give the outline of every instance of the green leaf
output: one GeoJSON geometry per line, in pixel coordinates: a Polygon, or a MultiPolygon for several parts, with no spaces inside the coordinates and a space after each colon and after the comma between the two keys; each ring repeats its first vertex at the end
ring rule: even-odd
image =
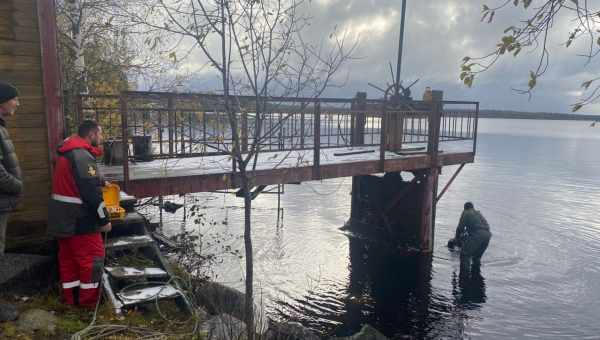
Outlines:
{"type": "Polygon", "coordinates": [[[530,72],[529,77],[529,81],[528,83],[529,89],[533,89],[536,86],[537,82],[537,76],[535,72],[531,71],[530,72]]]}

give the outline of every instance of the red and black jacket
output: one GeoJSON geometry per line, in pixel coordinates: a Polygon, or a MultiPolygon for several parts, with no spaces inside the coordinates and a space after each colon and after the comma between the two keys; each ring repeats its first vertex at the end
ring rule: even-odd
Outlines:
{"type": "Polygon", "coordinates": [[[78,136],[71,136],[65,140],[58,150],[59,156],[56,161],[52,187],[52,194],[49,204],[48,227],[48,234],[57,237],[66,237],[98,232],[100,227],[109,222],[109,215],[104,204],[101,188],[104,184],[97,168],[96,158],[102,154],[102,150],[91,145],[84,139],[78,136]]]}

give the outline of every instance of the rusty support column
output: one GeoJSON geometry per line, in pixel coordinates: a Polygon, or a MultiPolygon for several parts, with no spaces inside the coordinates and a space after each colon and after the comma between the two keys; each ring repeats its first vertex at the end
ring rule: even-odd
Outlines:
{"type": "Polygon", "coordinates": [[[314,124],[313,128],[314,132],[313,159],[313,179],[320,179],[320,136],[321,114],[321,109],[320,102],[316,101],[314,105],[314,124]]]}
{"type": "Polygon", "coordinates": [[[467,163],[462,163],[458,169],[455,172],[451,178],[443,189],[441,193],[437,196],[436,201],[436,203],[442,198],[445,193],[449,188],[458,175],[464,167],[466,164],[467,163]]]}
{"type": "Polygon", "coordinates": [[[440,124],[443,93],[440,91],[433,91],[433,101],[431,104],[431,110],[429,115],[428,144],[428,151],[430,158],[430,167],[425,171],[425,175],[422,195],[421,224],[419,230],[419,238],[420,248],[423,253],[429,253],[433,252],[435,220],[435,215],[439,170],[438,158],[439,148],[440,124]]]}
{"type": "Polygon", "coordinates": [[[122,125],[122,146],[123,168],[123,191],[127,191],[128,186],[129,182],[129,162],[128,153],[129,149],[128,136],[128,112],[127,93],[125,92],[121,94],[120,99],[121,127],[122,125]]]}

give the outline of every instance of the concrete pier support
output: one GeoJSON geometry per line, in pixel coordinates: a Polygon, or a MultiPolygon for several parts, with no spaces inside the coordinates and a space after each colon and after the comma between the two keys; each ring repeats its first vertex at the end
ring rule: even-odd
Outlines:
{"type": "Polygon", "coordinates": [[[434,199],[436,195],[438,173],[436,169],[425,169],[413,173],[410,180],[403,179],[403,177],[410,178],[410,173],[387,173],[383,176],[357,176],[353,178],[351,217],[348,229],[373,239],[392,244],[397,248],[412,252],[431,253],[433,249],[434,220],[435,208],[434,199]]]}
{"type": "MultiPolygon", "coordinates": [[[[400,172],[390,172],[382,176],[353,176],[352,189],[351,220],[349,225],[351,230],[386,241],[392,242],[400,249],[428,254],[433,252],[435,228],[436,201],[438,188],[438,178],[441,170],[438,159],[439,151],[440,127],[443,94],[439,91],[432,91],[432,100],[429,104],[431,112],[428,123],[429,133],[427,152],[430,157],[429,167],[413,172],[412,180],[404,180],[400,172]]],[[[392,143],[386,149],[394,149],[401,146],[401,136],[398,143],[392,143]]]]}

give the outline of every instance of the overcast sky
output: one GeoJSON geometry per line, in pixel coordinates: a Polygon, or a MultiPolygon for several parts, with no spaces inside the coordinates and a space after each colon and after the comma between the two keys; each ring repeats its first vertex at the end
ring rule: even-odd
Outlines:
{"type": "MultiPolygon", "coordinates": [[[[504,0],[407,0],[407,20],[405,34],[402,78],[406,84],[420,77],[419,83],[413,87],[413,96],[418,99],[426,86],[444,91],[446,100],[475,100],[481,102],[482,108],[529,111],[570,112],[570,105],[577,101],[581,83],[600,71],[598,59],[586,65],[586,61],[575,54],[584,52],[582,44],[575,44],[568,49],[560,45],[565,42],[569,32],[569,18],[563,18],[556,23],[556,34],[551,37],[549,45],[552,53],[550,70],[540,81],[532,99],[515,93],[512,89],[526,87],[528,71],[536,67],[538,54],[524,51],[518,59],[507,57],[486,73],[479,75],[473,87],[468,89],[459,81],[460,65],[463,56],[482,56],[491,50],[499,40],[505,28],[524,19],[527,13],[522,9],[509,8],[497,13],[493,24],[480,23],[482,4],[497,5],[504,0]]],[[[396,64],[400,21],[401,0],[312,0],[309,6],[313,19],[310,36],[327,38],[332,29],[347,31],[350,36],[360,39],[355,55],[358,59],[351,62],[341,75],[348,78],[345,88],[332,90],[325,95],[350,97],[358,91],[366,91],[369,97],[379,97],[379,92],[368,86],[368,82],[384,86],[391,81],[389,62],[396,64]]],[[[600,105],[586,107],[581,113],[600,114],[600,105]]],[[[207,82],[196,82],[198,87],[203,87],[207,82]]]]}

